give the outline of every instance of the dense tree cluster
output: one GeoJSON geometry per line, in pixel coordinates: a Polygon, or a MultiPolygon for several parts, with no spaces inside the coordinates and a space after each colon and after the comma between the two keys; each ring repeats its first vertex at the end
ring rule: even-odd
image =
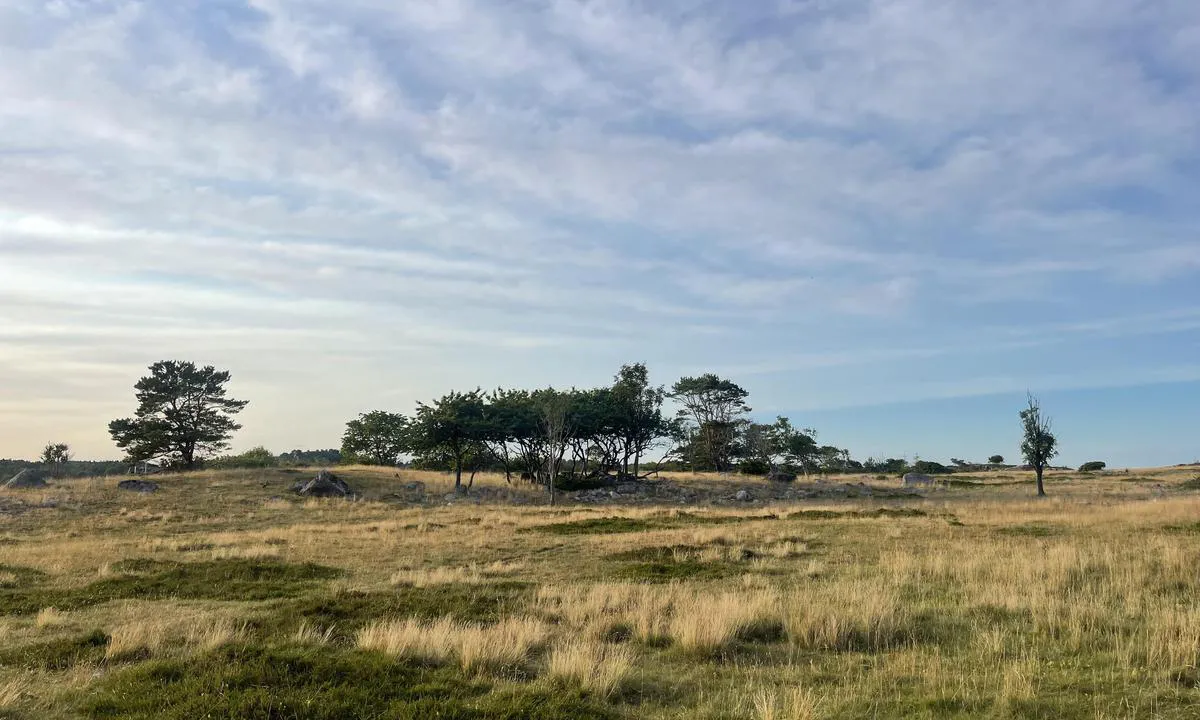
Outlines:
{"type": "Polygon", "coordinates": [[[342,457],[359,462],[390,465],[400,456],[411,457],[415,467],[453,471],[457,488],[471,488],[476,473],[483,470],[502,471],[510,482],[517,478],[544,484],[549,489],[642,479],[652,452],[661,458],[651,466],[701,471],[786,472],[831,472],[863,468],[840,448],[817,445],[815,430],[794,428],[783,416],[770,425],[750,422],[747,390],[714,374],[682,378],[669,389],[651,384],[645,364],[623,365],[610,385],[586,389],[505,389],[453,392],[428,403],[419,403],[412,417],[381,411],[368,412],[348,423],[343,440],[342,457]],[[679,407],[674,418],[664,413],[664,405],[669,399],[679,407]]]}
{"type": "Polygon", "coordinates": [[[668,436],[669,424],[662,414],[664,390],[650,385],[645,365],[624,365],[611,386],[589,389],[558,390],[551,388],[537,390],[501,389],[489,391],[452,392],[432,402],[419,404],[412,418],[386,413],[368,413],[348,425],[342,451],[363,458],[361,448],[370,442],[363,436],[364,418],[389,416],[389,422],[372,425],[391,443],[387,452],[366,459],[387,464],[392,448],[412,456],[416,467],[451,469],[456,475],[456,487],[470,486],[477,471],[496,467],[511,481],[514,475],[552,485],[552,479],[568,478],[574,481],[612,477],[638,477],[643,456],[668,436]]]}

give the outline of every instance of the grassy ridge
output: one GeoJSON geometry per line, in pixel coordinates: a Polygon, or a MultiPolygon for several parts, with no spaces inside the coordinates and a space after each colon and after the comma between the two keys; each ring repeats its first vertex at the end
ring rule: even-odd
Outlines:
{"type": "MultiPolygon", "coordinates": [[[[1136,484],[1119,477],[1053,475],[1050,501],[1030,502],[1023,476],[973,477],[970,483],[902,501],[861,498],[779,504],[673,507],[542,507],[536,489],[507,487],[498,477],[481,478],[483,503],[403,505],[388,499],[396,486],[420,478],[438,498],[444,476],[349,470],[366,501],[298,501],[281,493],[295,473],[223,472],[164,478],[162,492],[152,496],[121,495],[108,480],[65,483],[36,493],[37,508],[8,518],[0,536],[0,717],[13,718],[863,718],[1192,718],[1200,716],[1200,580],[1195,561],[1200,555],[1200,500],[1185,471],[1138,471],[1136,484]]],[[[701,498],[729,496],[729,479],[683,476],[701,498]]]]}

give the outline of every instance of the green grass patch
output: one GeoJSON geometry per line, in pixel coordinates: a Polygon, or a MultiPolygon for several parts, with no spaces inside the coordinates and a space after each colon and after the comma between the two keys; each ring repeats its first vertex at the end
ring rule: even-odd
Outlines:
{"type": "Polygon", "coordinates": [[[486,718],[544,720],[572,718],[608,719],[615,713],[580,694],[513,689],[493,694],[489,684],[465,678],[455,667],[430,667],[373,653],[328,647],[316,649],[245,647],[228,647],[193,661],[166,660],[143,663],[104,679],[79,702],[82,713],[93,719],[168,720],[259,718],[274,720],[349,720],[353,718],[475,720],[486,718]]]}
{"type": "Polygon", "coordinates": [[[1175,534],[1200,534],[1200,521],[1191,523],[1166,525],[1161,528],[1163,532],[1175,534]]]}
{"type": "MultiPolygon", "coordinates": [[[[643,518],[633,518],[613,516],[542,525],[524,529],[525,532],[537,532],[558,535],[612,534],[634,533],[702,525],[716,525],[780,519],[776,514],[755,515],[707,516],[681,512],[643,518]]],[[[789,514],[787,519],[812,520],[901,518],[928,516],[926,511],[914,508],[878,508],[873,510],[857,511],[809,510],[789,514]]]]}
{"type": "Polygon", "coordinates": [[[230,559],[191,563],[182,563],[143,559],[131,559],[112,566],[119,575],[102,579],[79,589],[58,589],[35,587],[0,588],[0,614],[28,614],[46,607],[55,607],[61,610],[72,610],[121,599],[166,599],[170,598],[235,601],[258,601],[299,595],[319,581],[340,577],[344,571],[311,563],[294,564],[248,559],[230,559]]]}
{"type": "Polygon", "coordinates": [[[557,535],[613,534],[634,533],[667,529],[674,529],[699,525],[716,525],[749,521],[779,519],[774,515],[746,516],[706,516],[687,513],[655,516],[644,518],[633,518],[614,516],[535,526],[525,530],[557,535]]]}
{"type": "Polygon", "coordinates": [[[355,632],[371,622],[391,618],[408,618],[435,619],[448,616],[462,621],[494,622],[523,610],[532,599],[533,585],[519,582],[501,582],[486,584],[451,584],[422,587],[398,587],[391,591],[345,591],[330,595],[290,600],[272,608],[271,613],[257,623],[265,635],[288,636],[301,621],[320,628],[334,628],[335,636],[344,640],[352,638],[355,632]]]}
{"type": "MultiPolygon", "coordinates": [[[[670,561],[704,551],[705,546],[697,545],[672,545],[670,546],[651,546],[638,548],[609,555],[607,559],[619,561],[653,562],[664,561],[670,561]]],[[[751,559],[757,556],[751,551],[747,550],[743,554],[743,559],[751,559]]]]}
{"type": "Polygon", "coordinates": [[[739,575],[743,571],[736,564],[724,562],[704,562],[694,560],[664,561],[634,563],[622,566],[607,575],[617,579],[661,583],[684,580],[714,580],[739,575]]]}
{"type": "MultiPolygon", "coordinates": [[[[703,550],[704,546],[684,545],[656,546],[639,548],[610,555],[607,559],[623,563],[605,575],[612,578],[645,582],[669,582],[679,580],[714,580],[739,575],[744,571],[736,561],[703,561],[690,556],[703,550]]],[[[755,553],[746,550],[742,559],[747,560],[755,557],[755,553]]]]}
{"type": "Polygon", "coordinates": [[[930,514],[925,511],[915,508],[877,508],[873,510],[858,511],[810,510],[790,514],[787,519],[815,520],[860,519],[907,518],[926,517],[930,514]]]}
{"type": "Polygon", "coordinates": [[[0,651],[0,665],[56,671],[62,671],[83,663],[97,664],[104,659],[107,646],[110,639],[102,630],[95,630],[87,634],[7,649],[0,651]]]}
{"type": "Polygon", "coordinates": [[[45,580],[48,575],[39,569],[4,564],[0,564],[0,584],[0,588],[19,588],[37,584],[45,580]]]}
{"type": "Polygon", "coordinates": [[[1046,537],[1055,536],[1063,534],[1063,529],[1057,526],[1033,523],[1000,527],[994,531],[998,534],[1007,536],[1030,537],[1046,537]]]}

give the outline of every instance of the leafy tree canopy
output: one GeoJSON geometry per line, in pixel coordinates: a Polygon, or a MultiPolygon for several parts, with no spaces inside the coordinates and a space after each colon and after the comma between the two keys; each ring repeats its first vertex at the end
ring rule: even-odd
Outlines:
{"type": "Polygon", "coordinates": [[[226,386],[230,379],[229,371],[218,371],[212,366],[199,367],[192,362],[176,361],[160,361],[149,367],[150,374],[140,379],[135,386],[138,408],[134,417],[115,420],[109,424],[109,431],[118,448],[126,451],[131,462],[161,461],[169,466],[192,470],[204,459],[228,447],[228,440],[241,426],[233,419],[249,402],[227,398],[226,386]]]}
{"type": "Polygon", "coordinates": [[[1020,412],[1023,431],[1022,454],[1028,464],[1032,466],[1036,473],[1038,496],[1044,496],[1043,474],[1046,466],[1058,453],[1057,439],[1051,431],[1051,420],[1043,414],[1038,400],[1029,394],[1026,408],[1020,412]]]}
{"type": "Polygon", "coordinates": [[[348,423],[342,441],[341,456],[348,462],[357,462],[376,465],[395,465],[401,455],[409,451],[409,419],[403,415],[382,411],[375,411],[361,414],[358,418],[348,423]]]}

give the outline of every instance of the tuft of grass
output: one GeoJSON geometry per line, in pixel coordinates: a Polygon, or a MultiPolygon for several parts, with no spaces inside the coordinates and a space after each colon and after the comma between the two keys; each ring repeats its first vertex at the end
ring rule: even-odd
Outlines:
{"type": "Polygon", "coordinates": [[[518,669],[527,661],[533,652],[543,647],[549,635],[549,628],[541,621],[530,618],[507,618],[491,626],[463,623],[448,617],[433,621],[421,621],[410,619],[373,623],[357,633],[356,645],[361,649],[383,652],[389,655],[425,662],[440,663],[457,660],[463,670],[468,673],[495,672],[518,669]]]}
{"type": "Polygon", "coordinates": [[[810,688],[792,687],[780,691],[760,690],[753,697],[754,717],[758,720],[812,720],[818,717],[821,707],[816,694],[810,688]]]}
{"type": "Polygon", "coordinates": [[[552,649],[547,662],[547,670],[550,677],[573,684],[585,691],[603,698],[609,698],[620,686],[632,667],[635,658],[633,650],[626,646],[616,646],[577,638],[552,649]]]}
{"type": "Polygon", "coordinates": [[[124,660],[143,659],[157,655],[165,649],[175,645],[182,647],[212,650],[227,644],[246,639],[247,625],[237,624],[227,618],[199,617],[177,619],[169,617],[143,619],[118,626],[112,630],[105,656],[108,660],[124,660]]]}
{"type": "Polygon", "coordinates": [[[48,607],[39,611],[35,619],[35,626],[39,628],[54,627],[66,624],[70,616],[52,607],[48,607]]]}
{"type": "Polygon", "coordinates": [[[716,655],[728,649],[740,637],[753,638],[761,628],[776,628],[783,622],[779,615],[777,598],[770,592],[737,593],[731,592],[718,595],[693,595],[677,600],[668,630],[677,646],[686,652],[707,656],[716,655]]]}
{"type": "Polygon", "coordinates": [[[293,642],[302,645],[327,645],[331,643],[335,636],[336,626],[330,626],[323,629],[318,626],[311,625],[306,621],[302,621],[299,627],[293,637],[293,642]]]}
{"type": "MultiPolygon", "coordinates": [[[[15,678],[7,681],[0,682],[0,713],[4,713],[17,704],[28,694],[31,684],[28,680],[21,678],[15,678]]],[[[5,714],[0,714],[0,717],[5,717],[5,714]]]]}

